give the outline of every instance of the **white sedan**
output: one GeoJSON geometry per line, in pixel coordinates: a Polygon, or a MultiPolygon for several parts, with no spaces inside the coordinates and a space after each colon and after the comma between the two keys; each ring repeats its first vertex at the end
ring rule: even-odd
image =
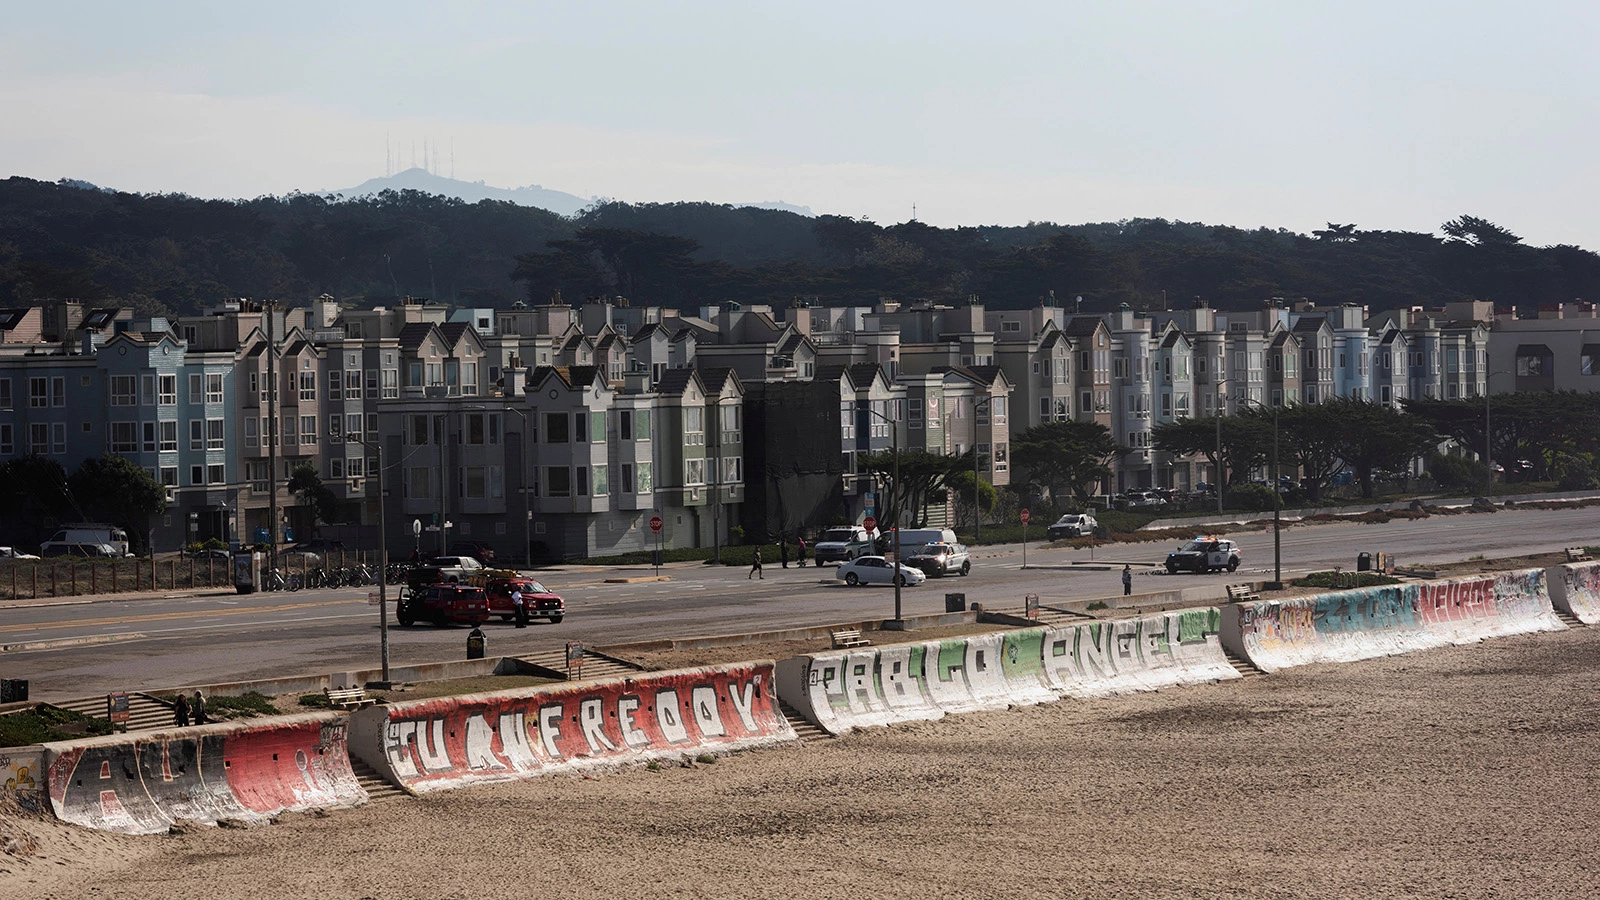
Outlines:
{"type": "MultiPolygon", "coordinates": [[[[837,571],[836,578],[852,586],[864,584],[893,584],[895,566],[881,556],[864,556],[845,562],[837,571]]],[[[904,585],[914,585],[923,583],[927,577],[922,571],[903,565],[897,566],[904,585]]]]}

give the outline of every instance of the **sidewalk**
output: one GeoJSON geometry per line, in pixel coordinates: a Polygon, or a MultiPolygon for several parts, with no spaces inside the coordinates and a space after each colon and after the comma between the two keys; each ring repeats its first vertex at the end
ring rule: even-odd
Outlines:
{"type": "MultiPolygon", "coordinates": [[[[1355,515],[1377,509],[1386,510],[1406,510],[1414,500],[1420,499],[1428,506],[1451,508],[1472,506],[1475,497],[1411,497],[1389,501],[1374,498],[1369,504],[1303,508],[1282,510],[1280,516],[1285,521],[1294,521],[1318,515],[1355,515]]],[[[1219,515],[1164,518],[1148,522],[1139,530],[1156,530],[1168,528],[1195,527],[1222,524],[1239,524],[1272,518],[1272,510],[1262,511],[1230,511],[1219,515]]],[[[1600,491],[1575,491],[1496,496],[1492,499],[1498,505],[1509,503],[1571,502],[1600,498],[1600,491]]]]}

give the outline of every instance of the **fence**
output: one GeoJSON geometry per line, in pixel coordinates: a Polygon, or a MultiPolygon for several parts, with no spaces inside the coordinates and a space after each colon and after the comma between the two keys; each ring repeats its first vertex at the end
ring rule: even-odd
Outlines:
{"type": "MultiPolygon", "coordinates": [[[[164,559],[78,560],[65,558],[52,560],[0,562],[0,600],[54,598],[145,591],[232,587],[231,561],[220,558],[193,559],[173,556],[164,559]]],[[[332,570],[376,562],[377,554],[364,551],[333,551],[323,562],[312,563],[303,555],[280,555],[279,568],[285,575],[296,574],[304,578],[308,571],[316,569],[332,570]]]]}

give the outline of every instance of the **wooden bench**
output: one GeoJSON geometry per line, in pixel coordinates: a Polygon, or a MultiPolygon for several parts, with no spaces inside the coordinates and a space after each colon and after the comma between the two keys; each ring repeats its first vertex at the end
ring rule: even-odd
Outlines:
{"type": "Polygon", "coordinates": [[[1590,556],[1586,552],[1585,548],[1579,547],[1570,547],[1565,549],[1566,558],[1568,563],[1576,563],[1590,560],[1590,556]]]}
{"type": "Polygon", "coordinates": [[[331,706],[346,709],[356,709],[376,704],[377,700],[366,695],[364,688],[360,687],[336,689],[327,688],[323,691],[331,706]]]}
{"type": "Polygon", "coordinates": [[[831,630],[832,645],[834,649],[870,646],[871,642],[864,639],[859,628],[831,630]]]}
{"type": "Polygon", "coordinates": [[[1255,589],[1248,584],[1235,584],[1226,586],[1227,595],[1230,603],[1236,603],[1254,601],[1261,598],[1255,589]]]}

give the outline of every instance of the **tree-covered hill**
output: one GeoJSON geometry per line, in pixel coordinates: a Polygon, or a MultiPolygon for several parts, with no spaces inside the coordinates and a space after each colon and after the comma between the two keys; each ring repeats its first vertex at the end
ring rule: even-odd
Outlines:
{"type": "Polygon", "coordinates": [[[568,299],[621,293],[637,303],[692,307],[727,300],[784,304],[799,296],[830,304],[873,302],[879,298],[959,300],[975,294],[992,307],[1025,307],[1052,293],[1064,304],[1081,294],[1084,310],[1103,310],[1125,301],[1139,307],[1182,304],[1197,295],[1222,308],[1256,304],[1268,297],[1308,298],[1322,305],[1363,302],[1374,310],[1472,297],[1521,306],[1600,296],[1600,255],[1574,246],[1532,247],[1495,224],[1466,215],[1441,225],[1440,235],[1374,230],[1333,224],[1312,234],[1153,220],[1075,225],[939,228],[914,221],[885,227],[863,220],[702,203],[598,205],[573,218],[503,202],[470,203],[408,191],[339,202],[308,194],[223,202],[176,195],[139,195],[13,178],[0,182],[0,305],[20,305],[51,297],[70,297],[182,314],[239,295],[297,302],[326,293],[352,303],[384,303],[406,294],[459,304],[505,306],[519,299],[540,302],[558,290],[568,299]]]}

